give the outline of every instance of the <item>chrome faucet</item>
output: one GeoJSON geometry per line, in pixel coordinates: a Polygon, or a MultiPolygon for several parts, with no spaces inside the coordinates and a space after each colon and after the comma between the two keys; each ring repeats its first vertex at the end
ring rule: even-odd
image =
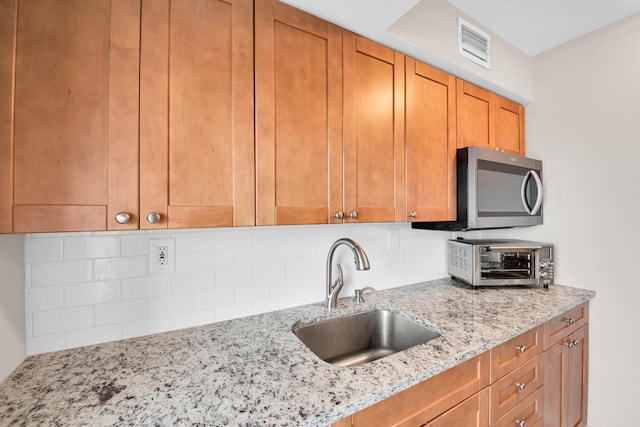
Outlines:
{"type": "Polygon", "coordinates": [[[345,245],[349,247],[353,251],[355,264],[357,270],[369,270],[370,266],[368,258],[363,249],[354,241],[348,238],[342,238],[335,241],[330,247],[327,258],[326,271],[326,299],[325,304],[328,309],[336,308],[337,298],[344,284],[342,269],[339,263],[337,265],[339,274],[338,278],[334,283],[332,280],[332,266],[334,253],[338,246],[345,245]]]}

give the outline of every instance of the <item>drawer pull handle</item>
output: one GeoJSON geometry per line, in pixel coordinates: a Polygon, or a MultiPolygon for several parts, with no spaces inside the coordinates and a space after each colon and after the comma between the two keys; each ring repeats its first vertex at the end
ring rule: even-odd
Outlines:
{"type": "Polygon", "coordinates": [[[563,318],[563,321],[568,324],[571,325],[573,325],[575,321],[574,320],[573,318],[563,318]]]}
{"type": "Polygon", "coordinates": [[[521,382],[519,383],[515,383],[515,385],[519,390],[524,391],[526,388],[526,384],[521,382]]]}
{"type": "Polygon", "coordinates": [[[520,427],[526,427],[526,422],[525,420],[521,420],[515,419],[515,424],[520,427]]]}
{"type": "Polygon", "coordinates": [[[579,345],[579,341],[577,340],[571,340],[567,342],[564,344],[570,348],[577,347],[579,345]]]}
{"type": "Polygon", "coordinates": [[[519,351],[517,352],[524,353],[527,351],[527,347],[523,345],[518,345],[520,346],[515,346],[515,348],[519,351]]]}

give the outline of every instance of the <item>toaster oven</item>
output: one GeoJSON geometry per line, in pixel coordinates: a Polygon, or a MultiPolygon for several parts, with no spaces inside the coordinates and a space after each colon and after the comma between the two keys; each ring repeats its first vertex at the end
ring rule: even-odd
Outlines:
{"type": "Polygon", "coordinates": [[[512,286],[516,285],[541,286],[545,288],[554,283],[554,248],[552,244],[519,240],[469,240],[459,239],[448,241],[448,274],[454,278],[469,284],[473,287],[488,286],[512,286]]]}

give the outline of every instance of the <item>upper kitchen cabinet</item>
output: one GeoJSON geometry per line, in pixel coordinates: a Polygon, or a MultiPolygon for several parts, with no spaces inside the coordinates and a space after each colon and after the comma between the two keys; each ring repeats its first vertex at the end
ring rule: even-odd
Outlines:
{"type": "Polygon", "coordinates": [[[345,30],[343,37],[344,116],[344,210],[346,222],[371,222],[406,221],[404,205],[404,99],[405,94],[404,55],[345,30]]]}
{"type": "Polygon", "coordinates": [[[0,117],[0,163],[1,167],[0,232],[43,232],[133,229],[138,227],[138,99],[140,3],[134,0],[19,0],[3,0],[1,4],[0,71],[1,92],[0,117]]]}
{"type": "Polygon", "coordinates": [[[474,85],[463,80],[457,78],[457,147],[482,146],[521,155],[525,155],[524,128],[524,107],[520,105],[474,85]]]}
{"type": "Polygon", "coordinates": [[[253,4],[251,0],[142,0],[140,86],[140,229],[255,225],[253,95],[253,4]]]}
{"type": "Polygon", "coordinates": [[[456,78],[449,74],[407,57],[406,62],[406,205],[407,219],[411,221],[437,221],[456,220],[455,204],[456,109],[456,78]]]}
{"type": "Polygon", "coordinates": [[[342,222],[342,30],[322,20],[274,0],[255,0],[255,53],[256,109],[257,225],[288,224],[325,224],[329,222],[342,222]]]}

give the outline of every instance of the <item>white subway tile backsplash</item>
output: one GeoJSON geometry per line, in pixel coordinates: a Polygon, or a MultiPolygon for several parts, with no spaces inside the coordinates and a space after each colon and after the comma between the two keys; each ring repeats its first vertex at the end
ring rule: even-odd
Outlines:
{"type": "Polygon", "coordinates": [[[25,307],[29,308],[30,312],[36,312],[57,309],[64,307],[63,292],[63,286],[47,286],[49,287],[27,288],[25,294],[25,307]]]}
{"type": "Polygon", "coordinates": [[[25,263],[59,261],[63,260],[63,238],[43,238],[41,239],[27,239],[25,242],[25,263]]]}
{"type": "Polygon", "coordinates": [[[167,275],[162,276],[152,276],[122,280],[122,299],[126,300],[151,297],[163,295],[169,295],[171,292],[171,276],[167,275]]]}
{"type": "Polygon", "coordinates": [[[113,303],[99,304],[95,306],[95,323],[97,326],[108,325],[113,325],[143,319],[148,317],[147,306],[147,299],[138,299],[136,300],[122,301],[113,303]]]}
{"type": "Polygon", "coordinates": [[[355,271],[352,252],[345,247],[335,251],[334,263],[342,263],[346,283],[341,297],[351,295],[356,287],[371,286],[383,289],[446,276],[446,241],[452,234],[411,229],[409,224],[393,223],[389,224],[365,224],[262,227],[86,233],[30,234],[25,236],[25,280],[28,353],[33,354],[160,332],[276,310],[297,305],[320,302],[324,299],[326,259],[330,245],[338,238],[349,237],[357,241],[368,254],[372,268],[368,271],[355,271]],[[175,239],[175,271],[149,275],[149,239],[175,239]],[[388,228],[399,229],[399,250],[387,250],[388,228]]]}
{"type": "Polygon", "coordinates": [[[83,307],[34,312],[33,315],[33,335],[36,336],[88,328],[94,325],[93,321],[94,317],[93,307],[83,307]]]}
{"type": "Polygon", "coordinates": [[[226,305],[232,305],[235,301],[235,294],[234,287],[223,287],[225,288],[220,288],[208,290],[198,291],[194,293],[195,305],[196,310],[211,308],[226,305]]]}
{"type": "Polygon", "coordinates": [[[120,236],[110,236],[100,235],[102,236],[68,237],[64,237],[64,259],[71,260],[91,258],[98,258],[119,257],[121,254],[121,241],[120,236]]]}
{"type": "Polygon", "coordinates": [[[147,275],[147,257],[143,256],[138,256],[134,257],[108,258],[94,260],[94,280],[106,280],[142,277],[147,275]]]}
{"type": "Polygon", "coordinates": [[[79,261],[67,261],[57,262],[31,263],[31,278],[30,276],[31,285],[35,287],[40,286],[46,286],[63,284],[68,283],[77,283],[90,281],[92,277],[92,264],[90,260],[83,260],[79,261]]]}
{"type": "Polygon", "coordinates": [[[98,282],[93,282],[74,284],[69,284],[64,286],[64,306],[69,307],[79,306],[119,301],[121,298],[121,285],[120,281],[102,281],[98,282]]]}

